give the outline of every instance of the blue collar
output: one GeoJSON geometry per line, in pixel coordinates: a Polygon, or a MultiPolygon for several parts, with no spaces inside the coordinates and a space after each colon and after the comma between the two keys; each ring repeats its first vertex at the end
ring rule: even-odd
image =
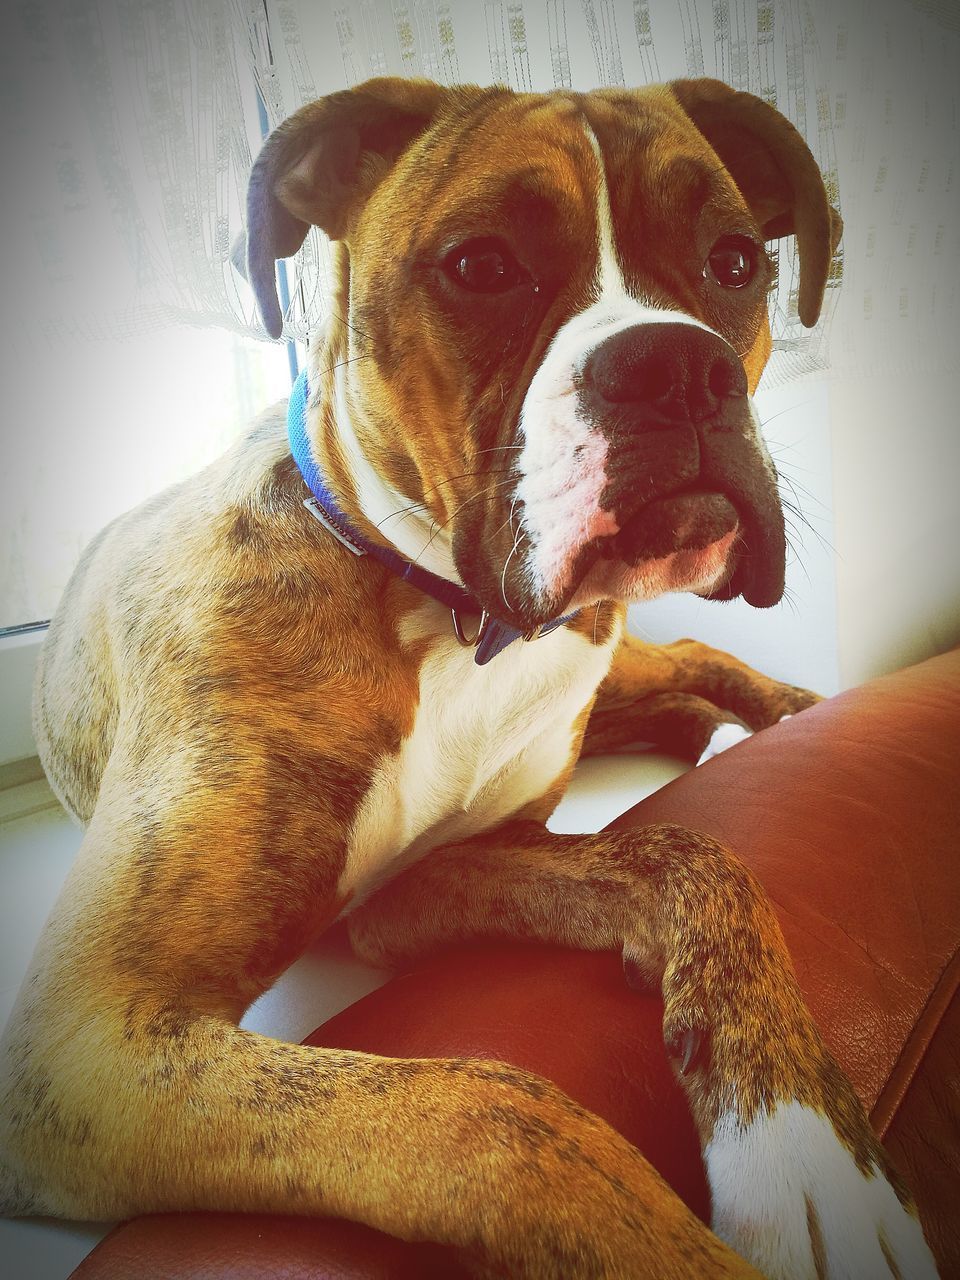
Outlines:
{"type": "MultiPolygon", "coordinates": [[[[475,648],[475,663],[483,666],[517,639],[533,637],[495,619],[463,588],[440,577],[403,558],[395,551],[372,542],[357,531],[337,505],[314,459],[306,431],[306,409],[309,392],[306,369],[297,378],[290,397],[287,422],[291,453],[312,496],[303,503],[321,524],[344,546],[355,555],[372,557],[392,573],[451,609],[455,635],[461,643],[475,648]],[[465,637],[460,622],[460,615],[480,615],[481,621],[476,635],[471,641],[465,637]]],[[[576,617],[575,612],[545,624],[536,631],[535,636],[545,635],[576,617]]]]}

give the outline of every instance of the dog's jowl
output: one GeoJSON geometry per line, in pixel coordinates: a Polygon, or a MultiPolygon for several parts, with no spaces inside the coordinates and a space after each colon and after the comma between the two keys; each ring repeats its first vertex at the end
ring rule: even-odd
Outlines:
{"type": "Polygon", "coordinates": [[[678,590],[772,606],[783,592],[784,534],[776,480],[751,401],[770,349],[766,240],[797,235],[800,319],[815,323],[840,226],[804,141],[769,104],[709,80],[642,89],[535,95],[383,78],[306,106],[269,137],[250,177],[247,269],[269,332],[281,332],[273,269],[317,224],[336,244],[337,291],[289,408],[268,414],[220,462],[113,523],[84,554],[49,632],[36,693],[36,733],[52,784],[87,834],[25,984],[3,1046],[0,1190],[7,1212],[107,1219],[151,1211],[205,1209],[344,1215],[406,1238],[450,1242],[483,1273],[524,1277],[915,1277],[935,1274],[912,1204],[804,1007],[773,912],[752,877],[725,847],[678,827],[564,838],[545,828],[579,754],[651,739],[695,759],[816,700],[691,641],[654,649],[624,633],[625,603],[678,590]],[[478,1060],[400,1060],[279,1043],[238,1029],[243,1010],[333,921],[345,917],[358,953],[388,963],[455,939],[505,935],[623,951],[628,971],[663,985],[664,1035],[701,1136],[713,1203],[713,1232],[692,1215],[629,1143],[541,1078],[478,1060]]]}

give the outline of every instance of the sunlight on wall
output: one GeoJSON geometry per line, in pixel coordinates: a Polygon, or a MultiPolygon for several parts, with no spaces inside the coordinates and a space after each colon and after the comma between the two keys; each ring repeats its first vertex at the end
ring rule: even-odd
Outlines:
{"type": "Polygon", "coordinates": [[[121,342],[78,342],[60,344],[55,358],[40,363],[35,350],[20,351],[4,368],[3,468],[0,472],[0,539],[5,551],[0,566],[0,627],[49,618],[84,545],[109,521],[167,485],[189,475],[222,453],[260,410],[289,393],[290,378],[285,348],[218,330],[180,327],[121,342]]]}

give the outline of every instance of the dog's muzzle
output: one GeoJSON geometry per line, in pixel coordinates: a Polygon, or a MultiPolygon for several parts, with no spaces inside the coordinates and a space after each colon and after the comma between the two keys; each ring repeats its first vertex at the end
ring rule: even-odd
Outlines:
{"type": "Polygon", "coordinates": [[[736,352],[715,333],[691,323],[657,323],[632,326],[606,339],[589,354],[579,377],[579,412],[608,439],[607,486],[600,505],[614,515],[620,531],[595,541],[588,554],[635,565],[679,551],[705,548],[738,530],[725,581],[710,592],[710,598],[731,598],[741,593],[751,605],[763,607],[778,603],[784,586],[785,536],[775,471],[757,432],[749,402],[746,374],[736,352]]]}

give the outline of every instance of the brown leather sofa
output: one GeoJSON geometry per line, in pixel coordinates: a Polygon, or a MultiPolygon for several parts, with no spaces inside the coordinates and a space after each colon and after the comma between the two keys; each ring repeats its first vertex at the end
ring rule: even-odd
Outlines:
{"type": "MultiPolygon", "coordinates": [[[[777,908],[804,992],[828,1043],[860,1093],[876,1129],[912,1185],[943,1277],[960,1277],[960,916],[960,650],[838,696],[747,742],[653,795],[614,824],[622,828],[660,821],[681,822],[730,842],[764,882],[777,908]]],[[[461,948],[389,983],[317,1029],[308,1042],[400,1055],[476,1055],[501,1058],[547,1076],[631,1138],[698,1214],[709,1218],[709,1202],[694,1132],[660,1044],[660,1002],[626,989],[618,956],[512,945],[461,948]]],[[[162,1276],[166,1280],[409,1280],[463,1275],[450,1253],[440,1247],[406,1244],[349,1223],[260,1216],[195,1214],[142,1218],[115,1229],[73,1274],[83,1280],[162,1276]]]]}

